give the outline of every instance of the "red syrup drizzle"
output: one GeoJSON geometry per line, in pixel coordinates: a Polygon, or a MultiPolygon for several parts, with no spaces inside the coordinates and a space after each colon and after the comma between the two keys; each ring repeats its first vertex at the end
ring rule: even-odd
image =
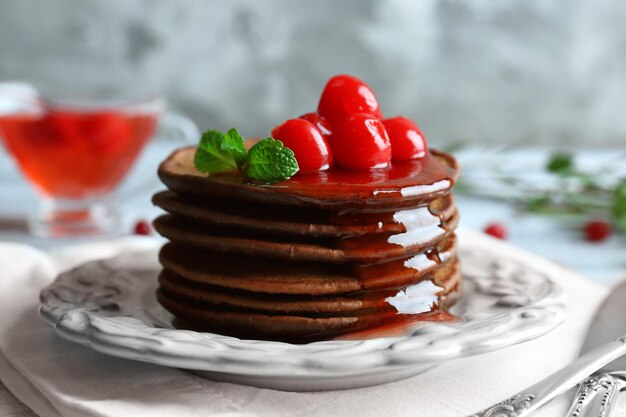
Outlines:
{"type": "Polygon", "coordinates": [[[305,200],[318,202],[321,207],[331,207],[333,202],[350,200],[359,206],[364,202],[386,201],[393,205],[404,200],[414,201],[422,197],[424,201],[430,199],[435,194],[448,192],[454,183],[456,175],[455,170],[451,167],[446,166],[436,159],[433,153],[429,153],[425,158],[396,163],[386,168],[376,169],[368,171],[350,171],[336,168],[326,171],[297,175],[285,181],[269,185],[261,185],[261,187],[279,193],[286,193],[297,196],[305,200]]]}
{"type": "MultiPolygon", "coordinates": [[[[371,268],[363,278],[372,286],[378,277],[373,271],[377,268],[392,270],[391,276],[416,274],[422,277],[420,281],[405,287],[392,289],[387,286],[388,290],[384,291],[373,291],[378,297],[376,301],[380,306],[375,317],[369,316],[359,317],[358,321],[353,325],[353,329],[344,329],[337,333],[330,332],[311,336],[326,338],[352,340],[382,337],[402,336],[417,329],[422,325],[434,322],[450,324],[460,323],[462,319],[450,313],[447,308],[455,302],[459,294],[460,284],[459,279],[445,277],[445,282],[438,282],[432,273],[422,273],[429,268],[425,265],[416,270],[409,266],[412,258],[408,260],[387,262],[376,265],[358,266],[354,269],[371,268]],[[379,297],[385,293],[386,297],[379,297]]],[[[439,268],[444,261],[439,257],[440,252],[434,248],[421,255],[432,262],[431,266],[439,268]]],[[[364,298],[368,298],[368,291],[364,291],[364,298]]],[[[447,274],[454,274],[455,270],[450,270],[447,274]]],[[[378,283],[381,288],[385,284],[378,283]]]]}
{"type": "Polygon", "coordinates": [[[385,320],[381,324],[368,328],[345,333],[333,338],[335,340],[356,340],[376,338],[401,336],[418,329],[420,325],[424,325],[430,323],[438,323],[451,324],[460,323],[462,319],[449,313],[444,309],[433,307],[432,311],[416,314],[398,314],[385,320]]]}
{"type": "MultiPolygon", "coordinates": [[[[400,210],[352,210],[332,211],[331,224],[376,224],[380,230],[385,224],[394,223],[402,225],[403,233],[369,233],[362,236],[341,238],[338,246],[343,249],[356,249],[372,251],[384,251],[391,245],[398,245],[406,248],[416,244],[426,244],[448,232],[441,213],[434,213],[429,208],[429,199],[439,192],[448,193],[454,183],[454,174],[431,155],[427,158],[395,164],[387,169],[372,171],[366,173],[335,170],[319,173],[317,180],[311,176],[294,177],[290,186],[292,190],[300,185],[301,189],[322,184],[333,191],[359,193],[372,199],[404,199],[417,196],[426,197],[416,205],[400,210]]],[[[440,295],[445,289],[435,283],[431,274],[423,274],[428,270],[439,267],[451,257],[449,252],[440,253],[439,249],[432,247],[423,252],[405,259],[386,261],[374,264],[356,264],[352,266],[356,275],[370,287],[386,288],[380,277],[422,275],[424,280],[402,288],[396,288],[397,293],[389,292],[389,296],[378,301],[387,306],[390,313],[384,313],[382,308],[379,319],[369,323],[362,329],[357,321],[355,330],[343,332],[333,338],[351,340],[402,335],[424,323],[458,323],[461,319],[449,313],[447,307],[440,304],[440,295]]],[[[449,296],[455,297],[459,286],[457,281],[449,296]]],[[[332,333],[318,336],[332,337],[332,333]]]]}

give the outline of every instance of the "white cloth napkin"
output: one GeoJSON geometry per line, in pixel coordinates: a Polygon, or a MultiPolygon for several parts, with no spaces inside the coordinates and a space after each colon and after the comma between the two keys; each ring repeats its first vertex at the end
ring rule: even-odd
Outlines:
{"type": "MultiPolygon", "coordinates": [[[[429,417],[464,416],[504,399],[567,364],[576,357],[594,311],[607,292],[607,288],[535,256],[474,232],[462,231],[460,238],[464,245],[488,246],[494,254],[502,253],[530,263],[553,274],[568,295],[569,316],[565,323],[549,334],[536,340],[484,355],[448,362],[413,378],[380,386],[335,392],[291,393],[211,381],[180,370],[111,357],[61,339],[37,317],[38,291],[50,282],[58,271],[91,259],[110,256],[131,247],[157,245],[156,241],[133,239],[54,250],[48,255],[23,245],[0,243],[0,377],[7,387],[41,416],[177,416],[230,416],[281,417],[308,416],[396,416],[429,417]]],[[[563,396],[537,412],[536,416],[563,416],[569,400],[563,396]]]]}

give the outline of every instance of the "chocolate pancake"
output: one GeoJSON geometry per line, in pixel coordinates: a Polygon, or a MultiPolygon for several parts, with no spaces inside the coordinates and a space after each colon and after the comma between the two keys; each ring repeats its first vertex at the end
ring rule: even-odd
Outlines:
{"type": "Polygon", "coordinates": [[[168,243],[160,250],[159,259],[164,268],[189,281],[191,285],[211,285],[247,291],[276,294],[311,295],[339,294],[365,290],[396,288],[413,284],[422,280],[424,275],[438,269],[455,256],[455,237],[451,236],[435,245],[427,251],[408,258],[391,261],[385,263],[362,265],[339,265],[317,262],[301,262],[277,261],[261,257],[248,257],[207,251],[174,243],[168,243]]]}
{"type": "MultiPolygon", "coordinates": [[[[245,204],[227,201],[214,201],[209,198],[183,196],[171,191],[165,191],[153,195],[153,203],[171,214],[189,219],[200,223],[232,228],[292,235],[322,237],[337,237],[358,236],[368,234],[389,234],[406,232],[406,225],[398,221],[397,211],[356,214],[351,212],[333,216],[331,211],[323,210],[315,210],[299,207],[271,207],[251,203],[245,204]]],[[[456,210],[452,196],[448,195],[428,202],[427,209],[411,209],[415,218],[419,217],[424,222],[424,214],[431,216],[430,222],[448,221],[455,214],[456,210]]],[[[400,213],[400,217],[408,217],[406,213],[400,213]]]]}
{"type": "Polygon", "coordinates": [[[181,194],[210,197],[216,201],[231,200],[281,206],[304,206],[340,209],[350,208],[405,207],[418,205],[449,193],[459,174],[458,164],[452,156],[432,149],[425,158],[394,164],[393,168],[362,172],[354,172],[339,170],[325,171],[309,175],[295,176],[288,180],[274,184],[255,184],[247,183],[240,172],[221,174],[207,175],[196,170],[193,163],[195,147],[188,147],[177,150],[159,166],[158,174],[163,183],[170,189],[181,194]]]}
{"type": "Polygon", "coordinates": [[[213,251],[292,260],[340,263],[357,262],[372,263],[392,259],[405,258],[422,252],[429,247],[453,234],[458,222],[458,215],[454,214],[449,221],[440,225],[433,225],[397,234],[384,234],[368,235],[339,240],[333,239],[324,240],[314,239],[286,239],[271,234],[265,235],[255,232],[248,233],[214,226],[204,226],[196,224],[178,216],[169,215],[161,216],[154,221],[154,227],[162,235],[171,241],[189,246],[194,246],[213,251]]]}
{"type": "MultiPolygon", "coordinates": [[[[304,315],[335,314],[333,315],[355,314],[392,311],[397,311],[386,300],[397,295],[400,291],[406,291],[406,287],[372,291],[361,291],[333,296],[311,296],[258,293],[250,291],[234,290],[222,287],[202,285],[194,285],[185,279],[168,270],[164,270],[159,277],[159,281],[162,291],[167,293],[173,299],[177,299],[181,302],[186,301],[213,309],[223,306],[229,309],[252,310],[269,314],[286,313],[304,315]]],[[[417,284],[424,283],[428,284],[432,282],[436,286],[426,285],[421,287],[431,288],[431,293],[426,295],[420,292],[418,297],[427,297],[428,305],[436,303],[438,296],[444,295],[458,285],[457,276],[452,273],[457,269],[457,261],[453,260],[440,269],[431,274],[425,274],[417,284]]],[[[406,302],[417,302],[414,297],[407,297],[406,302]]]]}
{"type": "MultiPolygon", "coordinates": [[[[240,337],[276,340],[295,342],[306,342],[326,339],[345,333],[403,321],[410,323],[425,321],[452,320],[451,316],[444,312],[441,305],[457,297],[458,284],[445,294],[441,295],[433,294],[433,300],[438,300],[432,305],[419,301],[411,303],[410,289],[397,291],[396,300],[388,296],[391,307],[386,310],[363,310],[335,315],[331,313],[319,314],[284,314],[278,313],[270,314],[252,309],[238,309],[212,305],[176,295],[163,288],[159,289],[157,296],[160,303],[180,320],[184,326],[205,331],[224,333],[240,337]],[[404,310],[406,305],[411,306],[412,310],[404,310]]],[[[448,280],[459,283],[460,273],[456,264],[454,270],[449,275],[448,280]]]]}

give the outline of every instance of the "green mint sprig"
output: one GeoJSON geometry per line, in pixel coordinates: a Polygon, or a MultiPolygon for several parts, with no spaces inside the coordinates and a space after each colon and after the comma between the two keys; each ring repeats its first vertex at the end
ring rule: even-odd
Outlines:
{"type": "Polygon", "coordinates": [[[208,130],[202,136],[194,158],[194,165],[199,171],[211,174],[230,172],[239,170],[243,172],[246,178],[268,183],[274,183],[288,179],[294,175],[299,169],[294,153],[280,141],[269,137],[257,142],[247,153],[244,144],[244,138],[234,127],[225,133],[214,130],[208,130]]]}
{"type": "Polygon", "coordinates": [[[502,175],[497,169],[493,174],[499,182],[518,189],[519,193],[509,194],[505,193],[497,194],[489,191],[485,193],[484,189],[471,183],[467,183],[462,180],[454,187],[460,193],[498,199],[503,199],[514,203],[531,213],[566,219],[570,221],[587,221],[592,218],[602,218],[610,221],[617,230],[626,233],[626,177],[619,177],[607,183],[605,176],[615,174],[610,168],[603,168],[595,171],[583,170],[577,165],[575,155],[568,152],[558,152],[551,155],[544,168],[560,185],[556,190],[547,191],[540,187],[535,187],[523,179],[524,173],[516,175],[502,175]]]}
{"type": "Polygon", "coordinates": [[[576,214],[583,215],[595,215],[602,214],[606,217],[611,219],[617,229],[626,232],[626,179],[622,179],[614,188],[601,185],[596,174],[581,171],[577,169],[573,155],[566,153],[557,153],[552,155],[546,166],[547,171],[561,177],[565,180],[576,180],[581,186],[574,191],[564,191],[556,195],[552,193],[529,198],[526,205],[527,210],[534,213],[564,215],[576,214]]]}

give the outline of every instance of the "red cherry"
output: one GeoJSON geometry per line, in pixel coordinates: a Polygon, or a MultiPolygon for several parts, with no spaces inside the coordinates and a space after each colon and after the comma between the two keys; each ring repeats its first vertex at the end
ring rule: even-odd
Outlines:
{"type": "Polygon", "coordinates": [[[427,152],[427,142],[422,132],[413,121],[407,118],[399,116],[393,118],[382,120],[390,140],[392,148],[392,159],[395,161],[404,161],[412,159],[418,159],[424,157],[427,152]]]}
{"type": "Polygon", "coordinates": [[[362,81],[354,77],[347,75],[338,75],[331,78],[327,83],[322,93],[318,107],[318,113],[333,123],[354,114],[367,114],[379,119],[383,118],[382,117],[378,102],[373,92],[369,86],[362,81]]]}
{"type": "Polygon", "coordinates": [[[293,151],[298,164],[300,173],[307,173],[327,170],[332,164],[332,155],[328,143],[319,130],[313,123],[303,119],[291,119],[276,127],[272,131],[272,138],[282,141],[284,145],[293,151]]]}
{"type": "Polygon", "coordinates": [[[152,230],[150,225],[147,221],[143,220],[140,220],[135,224],[134,231],[136,235],[150,235],[152,230]]]}
{"type": "Polygon", "coordinates": [[[341,166],[347,169],[359,171],[374,168],[380,168],[388,166],[391,159],[391,147],[388,136],[381,121],[368,114],[359,114],[350,116],[342,122],[333,125],[333,133],[330,137],[336,162],[341,166]]]}
{"type": "Polygon", "coordinates": [[[506,239],[508,234],[507,230],[505,226],[499,223],[490,223],[485,227],[484,232],[494,237],[502,240],[506,239]]]}
{"type": "Polygon", "coordinates": [[[303,119],[308,121],[317,127],[320,132],[325,136],[331,135],[331,130],[329,122],[326,119],[315,112],[310,112],[312,113],[307,113],[303,115],[299,116],[299,119],[303,119]]]}
{"type": "Polygon", "coordinates": [[[598,242],[603,241],[611,235],[612,231],[612,227],[608,222],[599,220],[594,220],[596,221],[591,221],[586,224],[584,229],[586,238],[589,241],[594,242],[598,242]]]}

